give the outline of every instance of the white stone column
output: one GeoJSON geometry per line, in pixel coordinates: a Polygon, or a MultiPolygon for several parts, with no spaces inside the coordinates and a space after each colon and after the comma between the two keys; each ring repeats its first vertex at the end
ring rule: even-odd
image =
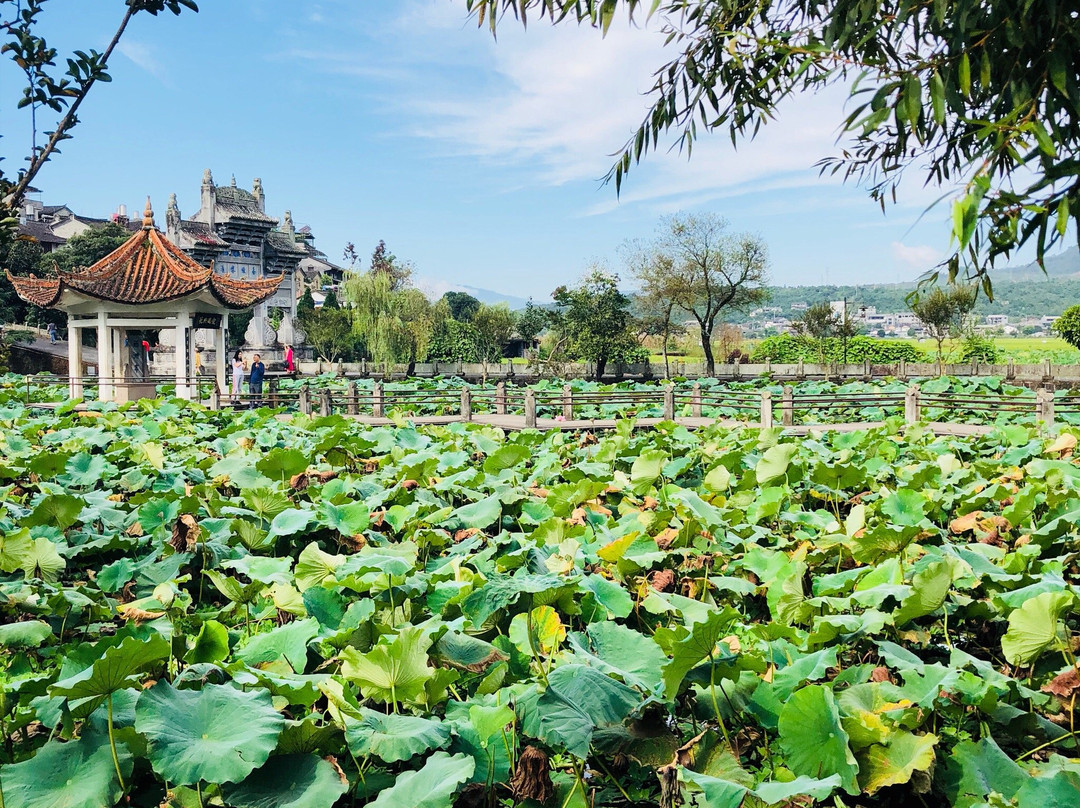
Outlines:
{"type": "Polygon", "coordinates": [[[111,353],[112,338],[110,329],[107,325],[107,313],[101,309],[97,316],[97,370],[99,378],[99,401],[111,401],[114,397],[113,385],[110,376],[113,364],[111,353]]]}
{"type": "Polygon", "coordinates": [[[189,312],[183,311],[178,314],[176,325],[175,346],[176,366],[175,370],[176,388],[176,396],[190,400],[191,396],[188,384],[190,350],[188,340],[191,319],[189,312]]]}
{"type": "Polygon", "coordinates": [[[82,339],[82,328],[76,325],[73,319],[69,315],[68,322],[68,340],[69,388],[69,397],[73,400],[82,398],[83,394],[82,339]]]}
{"type": "Polygon", "coordinates": [[[228,325],[228,315],[223,313],[221,326],[214,333],[215,367],[215,376],[218,389],[223,396],[227,393],[226,365],[227,342],[226,337],[228,325]]]}

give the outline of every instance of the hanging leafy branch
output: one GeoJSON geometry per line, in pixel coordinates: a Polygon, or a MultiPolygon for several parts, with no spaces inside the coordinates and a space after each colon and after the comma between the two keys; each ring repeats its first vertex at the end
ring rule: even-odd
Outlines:
{"type": "Polygon", "coordinates": [[[650,0],[465,0],[478,21],[496,31],[499,20],[509,14],[524,24],[530,15],[589,24],[606,33],[620,9],[632,19],[654,18],[677,55],[655,72],[651,108],[633,136],[625,143],[608,175],[619,189],[630,168],[659,146],[661,136],[674,132],[677,146],[689,155],[703,133],[726,129],[734,142],[754,135],[776,114],[787,97],[838,84],[850,88],[849,112],[841,122],[841,151],[819,163],[822,170],[864,183],[880,205],[892,200],[905,173],[915,173],[923,182],[962,189],[953,205],[952,233],[957,250],[939,267],[952,280],[962,275],[979,280],[988,295],[992,290],[987,270],[1025,244],[1034,243],[1040,263],[1046,251],[1066,236],[1070,222],[1080,217],[1080,129],[1080,23],[1074,4],[1043,0],[650,0]]]}

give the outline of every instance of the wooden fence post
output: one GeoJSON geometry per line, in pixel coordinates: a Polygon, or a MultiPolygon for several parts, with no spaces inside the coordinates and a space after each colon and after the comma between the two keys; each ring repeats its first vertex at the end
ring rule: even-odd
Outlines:
{"type": "Polygon", "coordinates": [[[1015,366],[1014,362],[1010,359],[1007,364],[1006,369],[1006,379],[1011,380],[1015,378],[1015,366]]]}
{"type": "Polygon", "coordinates": [[[496,384],[495,397],[495,412],[499,415],[505,415],[507,411],[507,401],[506,386],[504,381],[500,381],[496,384]]]}
{"type": "Polygon", "coordinates": [[[872,367],[870,359],[864,359],[864,380],[868,382],[872,381],[872,367]]]}
{"type": "Polygon", "coordinates": [[[797,379],[801,380],[805,378],[805,372],[804,361],[801,356],[797,364],[796,375],[797,379]]]}
{"type": "Polygon", "coordinates": [[[764,370],[765,375],[771,375],[772,371],[771,364],[771,358],[766,356],[764,364],[765,366],[765,372],[764,370]]]}
{"type": "Polygon", "coordinates": [[[524,399],[524,420],[526,428],[536,428],[537,424],[536,403],[535,391],[530,388],[525,390],[524,399]]]}
{"type": "Polygon", "coordinates": [[[1052,363],[1050,359],[1044,359],[1044,381],[1053,381],[1052,363]]]}
{"type": "Polygon", "coordinates": [[[298,407],[300,412],[305,415],[311,415],[312,409],[308,385],[304,384],[300,389],[298,395],[298,407]]]}
{"type": "Polygon", "coordinates": [[[372,399],[373,405],[373,413],[374,417],[384,417],[384,390],[382,382],[377,382],[373,387],[372,399]]]}
{"type": "Polygon", "coordinates": [[[741,375],[740,361],[740,357],[736,356],[734,360],[733,367],[733,374],[735,379],[739,379],[741,375]]]}
{"type": "Polygon", "coordinates": [[[573,419],[573,392],[571,386],[567,384],[562,387],[562,415],[564,420],[568,421],[573,419]]]}
{"type": "Polygon", "coordinates": [[[907,390],[905,394],[905,422],[909,424],[913,424],[918,422],[920,418],[920,406],[919,401],[920,391],[918,385],[912,385],[907,390]]]}
{"type": "Polygon", "coordinates": [[[787,385],[782,388],[781,411],[781,419],[783,426],[792,426],[794,421],[794,405],[793,396],[794,392],[792,386],[787,385]]]}
{"type": "Polygon", "coordinates": [[[768,390],[761,391],[761,427],[764,429],[772,428],[774,423],[773,416],[772,393],[768,390]]]}
{"type": "Polygon", "coordinates": [[[674,420],[675,414],[674,385],[669,384],[664,387],[663,394],[663,416],[665,420],[674,420]]]}
{"type": "Polygon", "coordinates": [[[331,392],[329,388],[323,388],[320,392],[320,403],[319,412],[320,416],[325,417],[331,415],[332,411],[332,403],[331,392]]]}
{"type": "Polygon", "coordinates": [[[471,389],[465,386],[461,391],[461,416],[462,420],[467,422],[472,420],[472,398],[471,389]]]}
{"type": "Polygon", "coordinates": [[[209,406],[211,410],[220,410],[220,392],[215,381],[211,390],[210,397],[209,406]]]}
{"type": "Polygon", "coordinates": [[[1045,389],[1038,389],[1036,397],[1036,420],[1041,429],[1048,430],[1052,428],[1054,419],[1054,396],[1053,392],[1045,389]]]}
{"type": "Polygon", "coordinates": [[[348,386],[347,403],[347,412],[351,415],[357,415],[359,412],[359,399],[357,383],[355,381],[351,381],[348,386]]]}
{"type": "Polygon", "coordinates": [[[270,408],[275,408],[280,405],[278,396],[279,392],[279,382],[277,378],[271,378],[268,384],[269,402],[270,408]]]}
{"type": "Polygon", "coordinates": [[[691,397],[691,408],[692,416],[696,418],[702,418],[702,391],[700,382],[695,382],[692,388],[691,397]]]}

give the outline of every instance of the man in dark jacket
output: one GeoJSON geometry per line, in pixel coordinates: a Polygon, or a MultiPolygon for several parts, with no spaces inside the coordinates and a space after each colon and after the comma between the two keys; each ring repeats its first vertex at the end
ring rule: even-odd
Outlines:
{"type": "Polygon", "coordinates": [[[252,409],[261,403],[263,381],[265,374],[265,366],[258,354],[255,354],[251,366],[249,380],[249,389],[252,409]]]}

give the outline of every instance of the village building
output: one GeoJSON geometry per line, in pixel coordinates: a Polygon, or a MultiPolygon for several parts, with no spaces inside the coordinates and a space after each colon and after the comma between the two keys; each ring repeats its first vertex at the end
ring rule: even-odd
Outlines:
{"type": "Polygon", "coordinates": [[[189,399],[197,397],[196,332],[209,332],[214,354],[214,376],[219,392],[226,389],[226,351],[229,314],[261,305],[279,293],[283,275],[239,278],[202,266],[163,235],[155,226],[149,198],[140,228],[122,246],[88,268],[59,272],[56,278],[6,276],[22,299],[37,306],[61,310],[68,314],[69,384],[71,398],[83,397],[82,330],[92,329],[96,332],[98,363],[98,399],[121,402],[154,395],[155,383],[150,377],[149,340],[155,337],[174,346],[176,396],[189,399]]]}
{"type": "Polygon", "coordinates": [[[280,283],[275,294],[257,306],[244,338],[249,346],[260,347],[297,342],[300,336],[295,329],[296,306],[306,284],[313,284],[321,275],[332,275],[337,268],[315,248],[310,228],[297,232],[289,210],[281,221],[267,214],[264,190],[260,178],[255,178],[250,191],[238,187],[234,176],[229,186],[217,186],[209,169],[204,172],[200,192],[200,208],[192,217],[183,219],[174,193],[170,196],[166,217],[166,236],[200,265],[213,269],[216,275],[242,281],[279,276],[280,283]],[[282,320],[275,330],[269,313],[275,308],[283,312],[282,320]]]}

